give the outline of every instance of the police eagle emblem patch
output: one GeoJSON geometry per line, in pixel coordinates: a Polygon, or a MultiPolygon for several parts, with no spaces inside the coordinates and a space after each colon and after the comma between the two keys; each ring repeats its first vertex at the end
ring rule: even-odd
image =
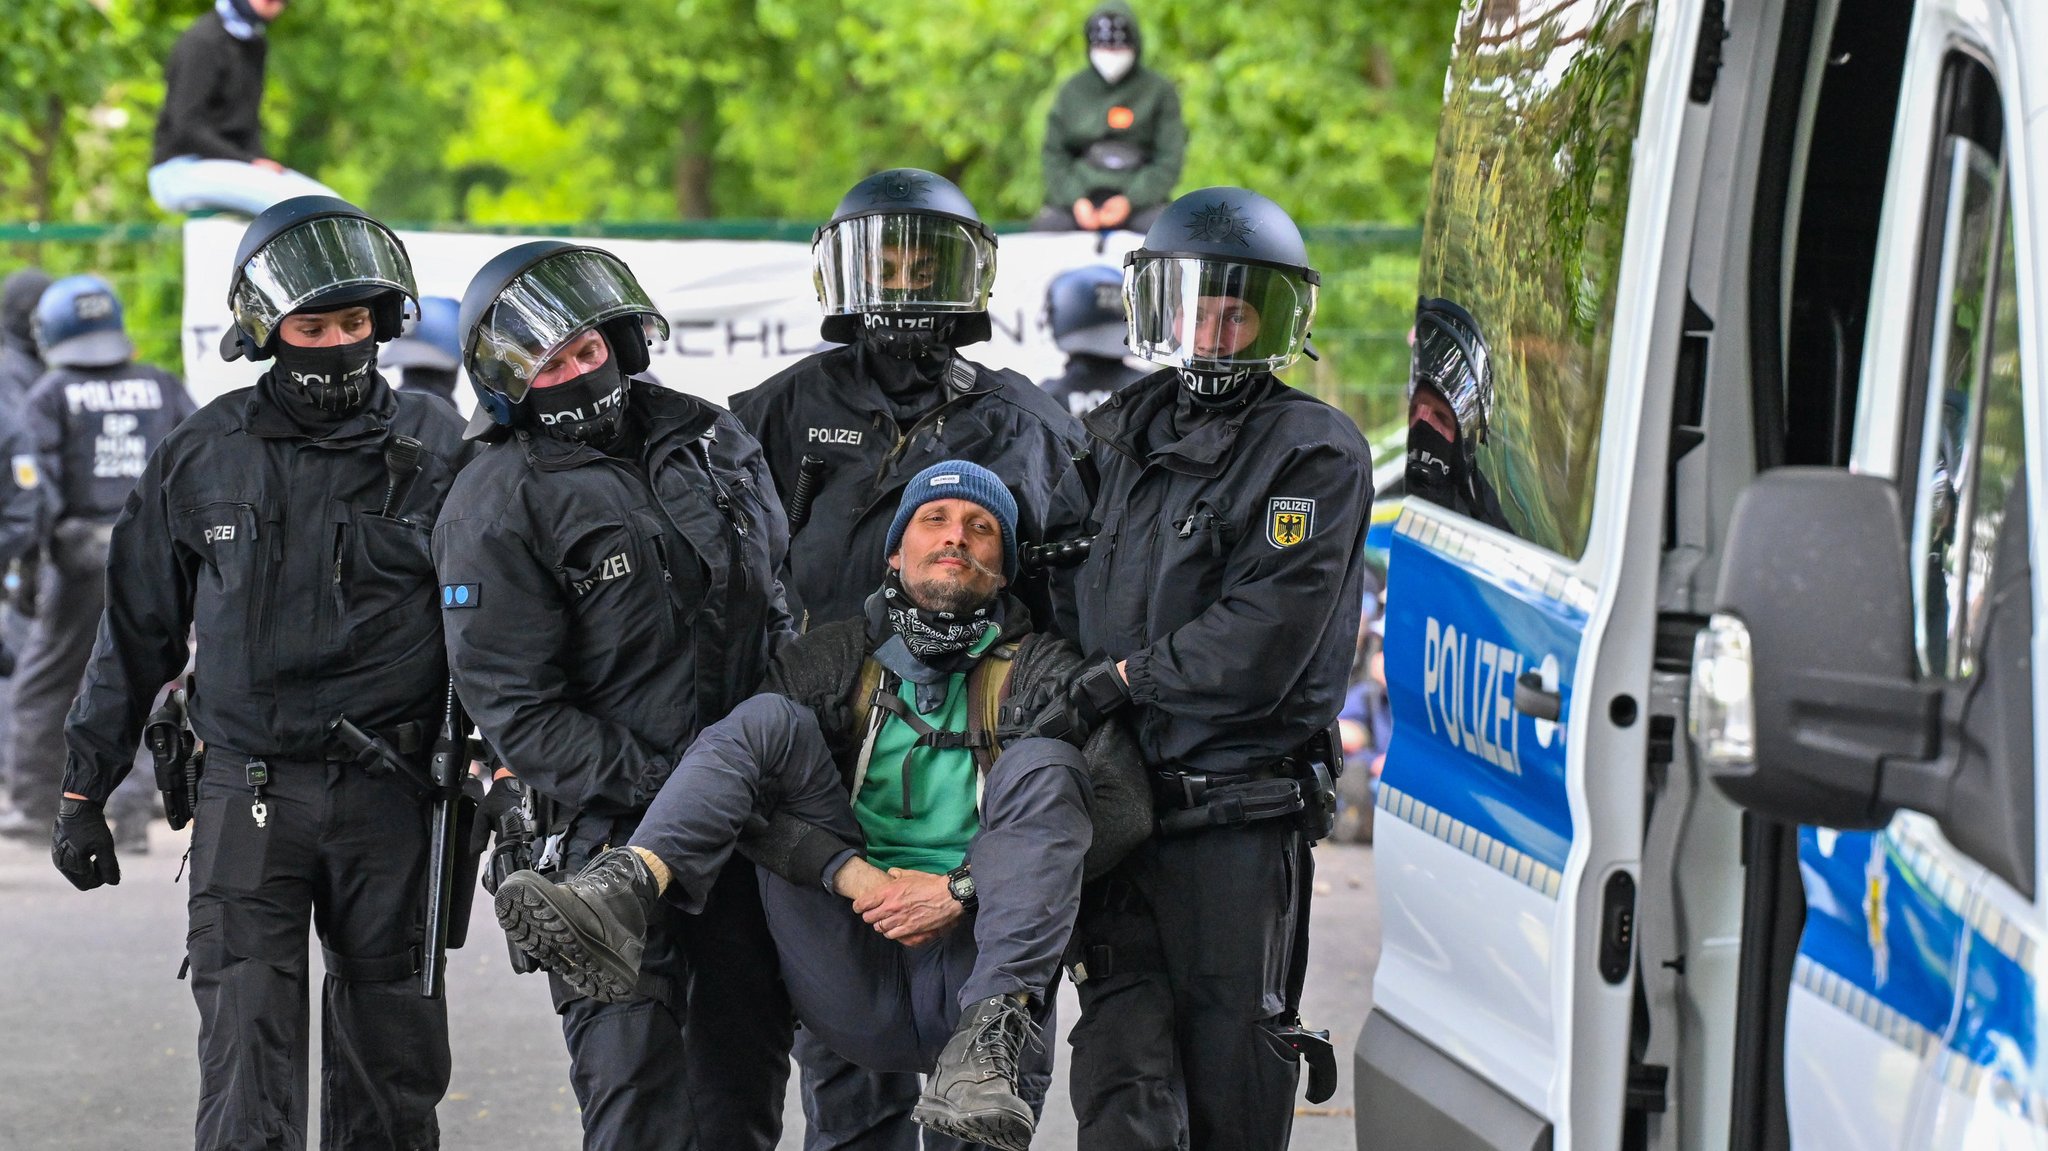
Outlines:
{"type": "Polygon", "coordinates": [[[1225,200],[1220,200],[1196,211],[1193,219],[1185,224],[1191,241],[1224,244],[1233,243],[1249,249],[1249,238],[1257,229],[1241,209],[1230,204],[1225,200]]]}
{"type": "Polygon", "coordinates": [[[1277,549],[1285,549],[1299,544],[1313,535],[1316,500],[1299,498],[1275,497],[1270,500],[1267,521],[1267,537],[1270,544],[1277,549]]]}
{"type": "Polygon", "coordinates": [[[40,485],[40,473],[36,456],[32,454],[19,454],[12,457],[12,468],[14,481],[18,489],[24,491],[35,490],[40,485]]]}

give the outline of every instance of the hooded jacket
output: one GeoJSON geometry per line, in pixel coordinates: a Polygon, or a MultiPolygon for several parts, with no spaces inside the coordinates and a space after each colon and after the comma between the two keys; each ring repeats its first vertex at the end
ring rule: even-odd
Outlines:
{"type": "Polygon", "coordinates": [[[174,46],[165,67],[165,95],[154,132],[152,165],[182,156],[250,162],[265,156],[260,116],[265,80],[267,38],[259,35],[243,41],[230,33],[218,13],[210,10],[192,23],[174,46]]]}
{"type": "Polygon", "coordinates": [[[786,522],[759,446],[730,414],[686,394],[634,380],[626,413],[644,437],[637,459],[624,460],[567,439],[516,428],[485,449],[455,484],[433,535],[448,655],[461,700],[490,744],[520,778],[570,812],[623,821],[645,809],[697,732],[753,693],[774,648],[792,628],[778,574],[785,560],[786,522]]]}
{"type": "MultiPolygon", "coordinates": [[[[1144,65],[1141,33],[1134,17],[1131,22],[1138,60],[1116,84],[1107,83],[1090,65],[1071,76],[1062,85],[1049,112],[1042,151],[1047,206],[1064,209],[1085,196],[1104,191],[1126,195],[1135,213],[1169,201],[1180,176],[1187,139],[1178,94],[1172,81],[1144,65]],[[1104,166],[1100,151],[1091,159],[1090,149],[1102,144],[1124,145],[1136,150],[1143,162],[1118,171],[1104,166]]],[[[1130,13],[1126,5],[1114,1],[1096,11],[1130,13]]]]}
{"type": "Polygon", "coordinates": [[[385,735],[405,724],[439,722],[447,677],[428,534],[465,454],[459,418],[436,400],[393,392],[378,375],[363,409],[336,424],[309,431],[267,395],[266,383],[221,395],[170,432],[149,459],[114,526],[109,550],[106,615],[66,731],[69,753],[63,788],[101,802],[132,767],[147,710],[159,689],[178,675],[188,659],[187,631],[196,634],[196,688],[190,699],[191,726],[206,745],[256,757],[317,760],[333,749],[326,726],[342,714],[367,731],[385,735]],[[386,444],[396,434],[422,441],[417,470],[387,503],[386,444]]]}

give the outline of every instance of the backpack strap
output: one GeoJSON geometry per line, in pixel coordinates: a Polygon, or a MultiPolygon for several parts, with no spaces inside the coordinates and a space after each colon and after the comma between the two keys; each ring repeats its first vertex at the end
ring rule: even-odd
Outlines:
{"type": "Polygon", "coordinates": [[[999,643],[987,651],[970,672],[967,683],[969,734],[977,737],[976,759],[981,775],[985,777],[1002,750],[997,734],[1001,707],[1008,699],[1011,675],[1021,641],[999,643]]]}

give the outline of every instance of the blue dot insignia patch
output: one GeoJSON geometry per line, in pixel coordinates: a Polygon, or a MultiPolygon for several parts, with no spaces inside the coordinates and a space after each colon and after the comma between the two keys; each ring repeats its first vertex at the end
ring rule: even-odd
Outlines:
{"type": "Polygon", "coordinates": [[[477,607],[480,596],[480,584],[446,584],[441,588],[441,602],[444,610],[450,610],[477,607]]]}
{"type": "Polygon", "coordinates": [[[1267,521],[1267,537],[1270,544],[1278,550],[1296,546],[1312,536],[1314,529],[1315,499],[1277,497],[1270,500],[1267,521]]]}

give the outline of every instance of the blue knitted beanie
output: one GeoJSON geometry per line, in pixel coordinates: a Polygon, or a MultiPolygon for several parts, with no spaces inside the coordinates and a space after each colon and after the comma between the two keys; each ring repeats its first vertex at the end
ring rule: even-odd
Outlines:
{"type": "Polygon", "coordinates": [[[884,557],[894,555],[899,548],[909,520],[918,509],[933,500],[953,498],[968,500],[981,506],[996,518],[1000,526],[1003,549],[1003,571],[1006,579],[1014,580],[1017,574],[1018,546],[1016,535],[1017,505],[1013,495],[993,472],[977,464],[959,460],[948,460],[929,466],[914,476],[905,490],[887,536],[884,557]]]}

